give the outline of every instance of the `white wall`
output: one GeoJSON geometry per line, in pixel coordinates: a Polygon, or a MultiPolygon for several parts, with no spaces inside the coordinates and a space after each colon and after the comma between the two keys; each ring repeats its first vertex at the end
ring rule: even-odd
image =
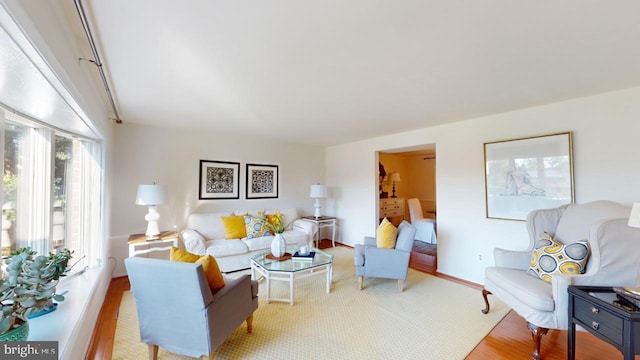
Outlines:
{"type": "Polygon", "coordinates": [[[326,148],[326,177],[328,186],[339,189],[332,205],[342,224],[342,242],[352,245],[361,242],[362,236],[375,234],[376,223],[377,191],[376,185],[377,167],[376,151],[432,143],[436,144],[438,161],[436,167],[436,189],[438,209],[438,272],[477,283],[483,283],[484,268],[493,264],[493,248],[523,249],[528,243],[524,222],[490,219],[485,216],[484,170],[483,144],[487,142],[567,131],[573,131],[575,188],[576,202],[581,203],[599,199],[608,199],[629,205],[635,201],[640,201],[640,168],[637,164],[640,157],[640,87],[469,120],[446,125],[387,136],[326,148]]]}
{"type": "Polygon", "coordinates": [[[110,246],[117,261],[115,276],[125,275],[122,260],[128,256],[127,237],[133,233],[144,233],[147,224],[144,218],[148,208],[134,204],[138,184],[149,184],[154,181],[167,186],[169,203],[158,208],[161,217],[159,223],[161,230],[170,230],[175,224],[180,231],[186,223],[187,216],[194,212],[228,211],[296,207],[300,215],[312,215],[314,200],[309,197],[310,184],[324,183],[324,147],[274,142],[258,137],[244,136],[240,134],[226,134],[213,131],[152,127],[125,123],[115,127],[114,168],[114,190],[112,194],[113,207],[110,246]],[[240,199],[214,200],[198,200],[199,160],[211,160],[240,162],[240,199]],[[279,195],[277,199],[246,199],[246,163],[279,165],[279,195]]]}

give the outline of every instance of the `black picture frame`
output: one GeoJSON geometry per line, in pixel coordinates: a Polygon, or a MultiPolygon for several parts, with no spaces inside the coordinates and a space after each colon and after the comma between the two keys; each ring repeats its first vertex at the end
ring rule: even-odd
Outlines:
{"type": "Polygon", "coordinates": [[[279,178],[279,169],[278,165],[252,164],[246,163],[246,199],[278,198],[279,178]]]}
{"type": "Polygon", "coordinates": [[[205,160],[200,160],[199,177],[199,200],[206,200],[231,199],[239,199],[239,179],[240,163],[236,162],[205,160]]]}

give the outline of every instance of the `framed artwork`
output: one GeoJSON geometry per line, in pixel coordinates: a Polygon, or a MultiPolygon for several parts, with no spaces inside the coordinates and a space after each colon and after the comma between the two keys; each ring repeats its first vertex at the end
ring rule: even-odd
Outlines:
{"type": "Polygon", "coordinates": [[[200,160],[199,179],[199,200],[216,199],[239,199],[239,177],[240,163],[234,162],[200,160]]]}
{"type": "Polygon", "coordinates": [[[246,198],[249,199],[274,198],[278,198],[278,165],[246,164],[246,175],[247,179],[246,186],[246,198]]]}
{"type": "Polygon", "coordinates": [[[491,218],[513,220],[525,220],[531,210],[556,207],[574,202],[574,187],[572,159],[572,141],[571,132],[560,133],[524,138],[484,143],[485,176],[486,194],[486,217],[491,218]]]}

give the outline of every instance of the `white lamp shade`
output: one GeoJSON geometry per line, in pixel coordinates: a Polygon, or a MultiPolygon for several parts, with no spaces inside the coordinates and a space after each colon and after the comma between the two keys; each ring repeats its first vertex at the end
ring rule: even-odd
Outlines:
{"type": "Polygon", "coordinates": [[[324,185],[316,184],[318,185],[311,185],[310,192],[310,197],[313,198],[326,198],[327,196],[327,187],[324,185]]]}
{"type": "Polygon", "coordinates": [[[143,205],[152,206],[164,204],[167,202],[167,191],[165,185],[152,185],[139,185],[136,198],[136,205],[143,205]]]}
{"type": "Polygon", "coordinates": [[[640,203],[634,203],[631,212],[628,223],[628,226],[640,228],[640,203]]]}
{"type": "Polygon", "coordinates": [[[396,172],[392,172],[389,177],[389,181],[394,182],[400,182],[400,174],[396,172]]]}

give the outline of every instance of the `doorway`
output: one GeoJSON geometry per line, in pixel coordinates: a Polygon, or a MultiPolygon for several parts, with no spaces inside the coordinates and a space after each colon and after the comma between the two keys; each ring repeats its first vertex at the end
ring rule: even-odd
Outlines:
{"type": "Polygon", "coordinates": [[[378,152],[378,160],[379,174],[378,179],[380,211],[379,218],[383,218],[389,214],[394,219],[388,219],[397,226],[403,220],[410,221],[407,199],[418,198],[425,218],[436,219],[437,214],[436,191],[436,149],[435,144],[426,144],[419,147],[386,150],[378,152]],[[395,207],[399,207],[399,211],[394,211],[395,207]]]}
{"type": "MultiPolygon", "coordinates": [[[[379,220],[386,218],[397,227],[403,220],[411,222],[410,213],[407,200],[417,198],[422,211],[422,217],[436,220],[437,214],[436,191],[436,149],[435,144],[428,144],[419,147],[387,150],[378,152],[377,156],[379,169],[378,179],[379,195],[379,220]]],[[[437,244],[415,240],[412,251],[409,266],[415,269],[434,274],[437,272],[437,244]]],[[[435,240],[435,221],[432,226],[433,239],[435,240]]]]}

